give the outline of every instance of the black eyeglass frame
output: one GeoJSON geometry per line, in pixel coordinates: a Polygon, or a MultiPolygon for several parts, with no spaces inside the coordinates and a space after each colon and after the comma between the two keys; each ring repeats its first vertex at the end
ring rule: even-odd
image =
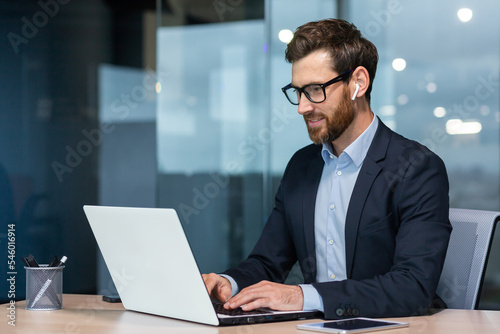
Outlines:
{"type": "Polygon", "coordinates": [[[307,98],[307,99],[313,103],[323,103],[326,99],[326,94],[325,89],[326,87],[335,83],[346,79],[354,70],[349,70],[330,80],[322,84],[309,84],[304,86],[300,88],[291,85],[291,83],[281,88],[287,99],[292,105],[299,105],[302,92],[307,98]],[[318,86],[322,88],[324,98],[320,101],[313,101],[309,95],[305,90],[306,88],[312,86],[318,86]],[[299,92],[298,99],[297,103],[292,102],[287,93],[287,90],[292,88],[299,92]]]}

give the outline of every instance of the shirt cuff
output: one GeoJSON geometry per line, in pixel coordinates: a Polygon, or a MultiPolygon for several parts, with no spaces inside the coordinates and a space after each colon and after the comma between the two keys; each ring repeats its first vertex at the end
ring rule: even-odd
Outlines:
{"type": "Polygon", "coordinates": [[[232,296],[236,295],[239,291],[238,286],[235,280],[230,276],[223,274],[221,274],[219,275],[227,279],[228,279],[231,285],[232,292],[232,296]]]}
{"type": "Polygon", "coordinates": [[[310,284],[302,284],[298,285],[301,287],[303,293],[304,301],[303,311],[310,311],[317,310],[323,312],[324,312],[324,307],[323,303],[322,298],[316,289],[310,284]]]}

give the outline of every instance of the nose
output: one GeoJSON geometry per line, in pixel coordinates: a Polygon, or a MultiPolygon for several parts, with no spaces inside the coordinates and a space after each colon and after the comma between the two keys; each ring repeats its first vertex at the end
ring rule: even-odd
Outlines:
{"type": "Polygon", "coordinates": [[[314,107],[313,103],[304,95],[306,94],[301,94],[298,107],[298,113],[303,116],[304,115],[310,113],[312,110],[313,112],[314,107]]]}

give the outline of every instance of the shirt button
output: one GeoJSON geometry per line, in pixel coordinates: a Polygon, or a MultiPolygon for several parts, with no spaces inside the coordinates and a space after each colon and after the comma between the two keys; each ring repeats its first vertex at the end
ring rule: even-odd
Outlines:
{"type": "Polygon", "coordinates": [[[335,209],[335,205],[333,204],[331,204],[330,207],[331,210],[335,209]]]}
{"type": "Polygon", "coordinates": [[[329,156],[332,160],[334,157],[331,153],[329,156]]]}
{"type": "Polygon", "coordinates": [[[337,175],[339,176],[342,175],[342,171],[337,171],[337,175]]]}
{"type": "Polygon", "coordinates": [[[330,239],[329,242],[330,245],[333,245],[334,243],[334,241],[330,239]]]}
{"type": "Polygon", "coordinates": [[[330,277],[331,279],[335,279],[336,275],[335,277],[335,274],[331,274],[330,277]]]}

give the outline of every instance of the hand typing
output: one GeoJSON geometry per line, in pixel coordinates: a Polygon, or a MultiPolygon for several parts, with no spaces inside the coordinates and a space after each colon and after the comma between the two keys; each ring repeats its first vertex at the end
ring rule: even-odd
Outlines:
{"type": "Polygon", "coordinates": [[[303,295],[302,290],[299,286],[279,284],[267,281],[262,281],[240,291],[240,292],[225,303],[224,307],[228,309],[234,309],[241,306],[243,310],[248,311],[263,307],[267,307],[272,309],[281,311],[298,310],[303,310],[303,295]]]}
{"type": "Polygon", "coordinates": [[[214,273],[209,274],[203,274],[202,276],[205,283],[207,289],[212,299],[217,299],[222,302],[227,302],[230,297],[231,299],[232,293],[231,285],[229,280],[221,276],[214,273]]]}

